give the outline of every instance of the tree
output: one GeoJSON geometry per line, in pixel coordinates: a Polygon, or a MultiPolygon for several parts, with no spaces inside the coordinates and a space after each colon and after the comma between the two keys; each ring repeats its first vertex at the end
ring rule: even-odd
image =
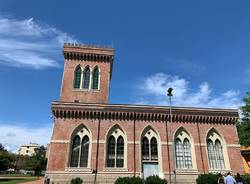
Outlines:
{"type": "Polygon", "coordinates": [[[246,146],[250,146],[250,92],[247,92],[245,97],[243,99],[244,104],[241,108],[242,113],[242,117],[237,127],[238,131],[239,139],[241,145],[246,146]]]}
{"type": "Polygon", "coordinates": [[[16,155],[12,153],[9,153],[0,142],[0,171],[4,171],[8,169],[8,168],[12,168],[14,167],[14,163],[16,160],[16,155]]]}

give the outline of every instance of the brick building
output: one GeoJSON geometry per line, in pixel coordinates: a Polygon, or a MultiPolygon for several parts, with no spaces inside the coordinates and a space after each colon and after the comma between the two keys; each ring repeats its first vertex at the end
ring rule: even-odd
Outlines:
{"type": "Polygon", "coordinates": [[[139,176],[144,178],[154,174],[172,181],[176,179],[177,183],[194,183],[198,174],[210,172],[243,172],[242,161],[235,123],[238,118],[237,110],[227,109],[180,107],[172,107],[172,117],[168,106],[122,105],[108,104],[110,82],[112,75],[112,66],[114,59],[114,52],[113,48],[96,47],[74,44],[65,44],[63,50],[65,60],[60,100],[52,103],[52,110],[54,117],[54,126],[51,141],[46,175],[54,184],[69,183],[72,178],[81,177],[85,183],[113,183],[118,176],[139,176]]]}

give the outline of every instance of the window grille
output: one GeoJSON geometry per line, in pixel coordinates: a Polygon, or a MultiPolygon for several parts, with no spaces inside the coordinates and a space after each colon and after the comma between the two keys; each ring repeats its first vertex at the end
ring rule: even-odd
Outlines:
{"type": "Polygon", "coordinates": [[[107,156],[107,167],[114,167],[115,165],[115,143],[116,145],[114,136],[111,136],[108,141],[108,145],[107,156]]]}
{"type": "Polygon", "coordinates": [[[175,142],[175,146],[176,160],[176,167],[179,168],[184,168],[184,160],[183,156],[184,158],[183,149],[183,145],[180,139],[178,137],[175,142]]]}
{"type": "Polygon", "coordinates": [[[153,137],[150,142],[151,152],[151,160],[158,160],[158,152],[157,145],[157,141],[155,137],[153,137]]]}
{"type": "Polygon", "coordinates": [[[117,140],[117,147],[116,162],[116,167],[123,167],[124,165],[124,141],[122,137],[123,136],[119,136],[117,140]]]}
{"type": "Polygon", "coordinates": [[[144,137],[142,141],[142,159],[145,160],[149,160],[149,142],[147,137],[144,137]]]}
{"type": "Polygon", "coordinates": [[[87,167],[88,165],[88,161],[89,145],[89,140],[88,136],[84,136],[82,140],[81,149],[81,156],[80,163],[80,167],[87,167]]]}
{"type": "Polygon", "coordinates": [[[73,167],[78,167],[79,158],[80,144],[80,138],[77,134],[77,136],[75,136],[72,143],[71,156],[71,161],[70,166],[73,167]]]}
{"type": "Polygon", "coordinates": [[[184,154],[184,158],[185,168],[192,168],[192,164],[191,151],[191,147],[190,143],[188,139],[185,139],[183,145],[184,154]]]}

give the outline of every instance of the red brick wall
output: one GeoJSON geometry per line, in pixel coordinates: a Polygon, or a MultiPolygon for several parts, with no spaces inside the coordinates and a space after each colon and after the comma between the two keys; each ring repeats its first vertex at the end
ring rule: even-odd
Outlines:
{"type": "MultiPolygon", "coordinates": [[[[206,139],[208,131],[212,128],[216,129],[223,138],[228,146],[228,153],[231,169],[235,172],[243,172],[242,160],[240,153],[240,148],[237,148],[238,140],[235,125],[225,124],[199,123],[201,145],[200,146],[198,130],[196,123],[187,123],[179,122],[177,123],[168,123],[168,138],[169,142],[174,142],[174,134],[178,128],[182,126],[190,135],[192,140],[195,145],[195,153],[198,170],[202,173],[204,163],[205,172],[207,172],[209,167],[208,164],[206,144],[206,139]]],[[[134,147],[133,142],[134,138],[133,127],[133,120],[125,121],[127,120],[101,120],[100,127],[100,139],[98,161],[98,170],[101,171],[105,168],[105,144],[101,141],[106,141],[108,132],[114,125],[118,124],[127,136],[127,141],[133,144],[127,144],[127,167],[129,172],[134,172],[134,147]]],[[[56,119],[55,122],[53,131],[52,140],[70,140],[71,134],[80,124],[84,124],[91,133],[94,142],[92,145],[91,168],[95,170],[96,160],[96,143],[98,132],[98,120],[74,119],[56,119]]],[[[159,136],[161,142],[167,142],[166,133],[166,124],[162,122],[135,121],[135,139],[136,143],[135,148],[136,171],[137,173],[141,172],[141,157],[140,146],[141,134],[145,127],[149,125],[156,131],[159,136]]],[[[69,151],[69,143],[55,143],[51,142],[50,153],[48,167],[48,171],[64,171],[68,163],[69,151]]],[[[163,144],[161,148],[162,152],[157,154],[162,155],[162,162],[163,172],[169,172],[167,145],[163,144]]],[[[171,145],[169,148],[170,152],[171,169],[173,172],[174,166],[173,149],[171,145]]]]}
{"type": "Polygon", "coordinates": [[[62,82],[62,86],[60,100],[66,102],[73,102],[76,100],[83,103],[108,103],[109,94],[110,72],[110,62],[97,62],[89,61],[69,60],[65,60],[63,78],[62,82]],[[81,65],[83,69],[88,65],[92,68],[92,71],[96,65],[100,68],[100,90],[98,91],[89,90],[91,91],[78,90],[74,90],[73,86],[74,82],[74,72],[76,68],[79,65],[81,65]]]}

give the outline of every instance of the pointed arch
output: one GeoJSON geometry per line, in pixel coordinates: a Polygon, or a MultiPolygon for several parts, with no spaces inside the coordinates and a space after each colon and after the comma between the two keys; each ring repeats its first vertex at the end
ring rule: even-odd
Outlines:
{"type": "Polygon", "coordinates": [[[106,167],[113,168],[123,168],[127,166],[126,161],[127,156],[126,151],[127,150],[126,145],[126,135],[122,128],[117,124],[116,124],[112,127],[111,127],[106,136],[107,137],[106,150],[106,167]]]}
{"type": "Polygon", "coordinates": [[[213,170],[218,170],[225,169],[225,160],[226,148],[223,147],[223,145],[225,145],[224,139],[214,127],[213,127],[209,129],[209,130],[206,137],[207,146],[207,150],[209,163],[209,168],[213,170]]]}
{"type": "Polygon", "coordinates": [[[84,124],[80,124],[72,131],[71,136],[71,147],[69,155],[70,160],[69,167],[90,167],[91,153],[91,149],[92,145],[91,142],[92,138],[91,133],[84,124]]]}
{"type": "Polygon", "coordinates": [[[80,89],[81,85],[82,71],[82,69],[80,65],[76,66],[74,73],[74,88],[76,89],[80,89]]]}
{"type": "Polygon", "coordinates": [[[177,129],[176,130],[174,134],[175,152],[175,156],[176,168],[181,169],[190,169],[194,167],[195,158],[194,154],[195,154],[194,148],[192,143],[192,139],[190,135],[187,130],[183,127],[182,126],[177,129]]]}
{"type": "Polygon", "coordinates": [[[93,75],[92,80],[92,89],[94,90],[98,90],[99,88],[100,73],[99,67],[97,66],[95,66],[93,70],[92,77],[93,75]]]}
{"type": "Polygon", "coordinates": [[[85,89],[89,89],[90,81],[90,75],[91,71],[90,73],[90,67],[88,66],[86,66],[83,73],[83,86],[82,84],[84,90],[85,89]]]}

